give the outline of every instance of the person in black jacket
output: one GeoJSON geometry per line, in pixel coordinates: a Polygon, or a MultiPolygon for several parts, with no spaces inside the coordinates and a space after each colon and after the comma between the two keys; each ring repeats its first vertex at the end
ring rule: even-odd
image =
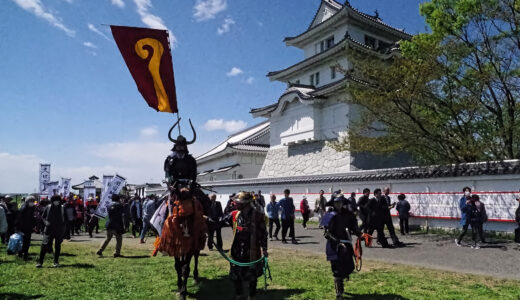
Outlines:
{"type": "Polygon", "coordinates": [[[376,229],[377,233],[377,240],[383,248],[391,248],[387,241],[384,233],[384,229],[386,212],[388,209],[387,201],[382,195],[381,189],[374,189],[374,197],[369,200],[366,206],[368,214],[369,229],[368,232],[371,236],[376,229]]]}
{"type": "Polygon", "coordinates": [[[336,293],[336,299],[343,299],[344,285],[345,279],[349,279],[350,274],[354,271],[353,252],[353,242],[352,235],[361,236],[361,233],[358,227],[356,216],[344,205],[345,199],[342,195],[334,199],[334,210],[326,214],[322,220],[322,224],[325,228],[325,238],[327,239],[326,250],[327,259],[331,264],[331,269],[333,274],[336,293]]]}
{"type": "Polygon", "coordinates": [[[360,226],[364,233],[367,233],[370,226],[369,225],[369,214],[368,210],[367,205],[369,201],[370,189],[366,188],[363,191],[363,196],[362,196],[358,199],[357,206],[359,210],[359,218],[360,218],[362,222],[361,226],[360,226]]]}
{"type": "Polygon", "coordinates": [[[398,194],[398,200],[399,200],[396,206],[396,209],[398,212],[400,224],[400,231],[402,235],[409,234],[409,212],[411,208],[409,203],[406,199],[406,197],[404,194],[400,194],[399,196],[398,194]]]}
{"type": "Polygon", "coordinates": [[[515,213],[515,220],[517,223],[517,227],[515,231],[515,242],[520,243],[520,197],[516,199],[518,201],[519,205],[515,213]]]}
{"type": "Polygon", "coordinates": [[[217,249],[222,249],[223,244],[222,239],[220,221],[223,215],[222,207],[220,202],[216,201],[216,195],[211,193],[210,197],[211,204],[209,208],[207,219],[208,229],[208,247],[211,251],[213,248],[213,237],[216,233],[217,244],[216,242],[217,249]]]}
{"type": "Polygon", "coordinates": [[[381,202],[381,208],[384,225],[385,227],[385,224],[388,230],[394,246],[403,246],[404,244],[400,242],[396,234],[395,235],[395,231],[391,214],[390,210],[395,207],[396,204],[391,202],[391,199],[389,195],[390,194],[390,190],[389,186],[384,188],[384,193],[381,197],[385,200],[385,202],[381,202]]]}
{"type": "Polygon", "coordinates": [[[55,241],[54,254],[54,267],[59,267],[59,258],[61,250],[61,245],[65,231],[65,215],[63,207],[61,203],[62,201],[61,196],[57,195],[51,197],[51,204],[45,207],[42,215],[42,219],[45,225],[39,259],[36,266],[37,268],[41,268],[47,251],[52,247],[52,242],[55,241]]]}
{"type": "Polygon", "coordinates": [[[28,253],[30,245],[32,233],[36,225],[35,210],[35,199],[32,195],[26,198],[25,202],[22,206],[17,217],[16,224],[15,222],[16,231],[23,233],[23,243],[22,250],[18,254],[19,257],[23,257],[24,261],[29,261],[28,253]]]}
{"type": "Polygon", "coordinates": [[[120,201],[120,196],[117,194],[113,194],[111,198],[112,202],[108,210],[108,219],[105,226],[107,230],[107,236],[101,247],[96,254],[102,257],[102,253],[109,243],[114,235],[116,239],[116,245],[115,252],[113,256],[116,258],[121,256],[120,252],[122,245],[122,235],[124,232],[123,213],[124,209],[120,201]]]}

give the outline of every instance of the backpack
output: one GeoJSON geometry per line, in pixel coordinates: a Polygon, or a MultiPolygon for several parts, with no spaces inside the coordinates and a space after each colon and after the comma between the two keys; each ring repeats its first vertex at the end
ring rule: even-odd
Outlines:
{"type": "Polygon", "coordinates": [[[483,220],[483,214],[481,210],[475,204],[471,204],[470,217],[470,222],[482,222],[483,220]]]}
{"type": "Polygon", "coordinates": [[[19,253],[21,251],[23,244],[23,233],[14,233],[14,234],[10,236],[7,249],[7,253],[8,255],[15,254],[19,253]]]}

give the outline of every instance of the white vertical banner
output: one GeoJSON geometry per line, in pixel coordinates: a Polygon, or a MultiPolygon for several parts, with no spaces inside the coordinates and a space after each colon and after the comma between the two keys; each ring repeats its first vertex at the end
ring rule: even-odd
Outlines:
{"type": "Polygon", "coordinates": [[[55,181],[53,182],[48,182],[46,185],[48,193],[48,196],[51,197],[55,195],[58,195],[60,191],[59,188],[59,181],[55,181]]]}
{"type": "Polygon", "coordinates": [[[68,197],[68,196],[70,192],[70,188],[71,178],[63,178],[62,176],[61,181],[61,193],[62,193],[64,197],[68,197]]]}
{"type": "Polygon", "coordinates": [[[113,194],[118,194],[124,186],[126,179],[121,176],[116,174],[109,182],[95,213],[99,218],[105,218],[108,214],[108,206],[112,203],[111,198],[113,194]]]}
{"type": "Polygon", "coordinates": [[[89,180],[84,182],[83,198],[85,205],[88,200],[89,197],[93,197],[95,199],[96,194],[96,190],[95,185],[93,180],[89,180]]]}
{"type": "Polygon", "coordinates": [[[103,185],[101,194],[101,198],[103,198],[104,194],[104,193],[108,188],[108,186],[110,182],[114,176],[112,175],[103,175],[103,185]]]}
{"type": "Polygon", "coordinates": [[[50,169],[51,165],[49,164],[40,164],[39,179],[39,193],[42,195],[48,195],[47,184],[49,183],[50,179],[50,169]]]}

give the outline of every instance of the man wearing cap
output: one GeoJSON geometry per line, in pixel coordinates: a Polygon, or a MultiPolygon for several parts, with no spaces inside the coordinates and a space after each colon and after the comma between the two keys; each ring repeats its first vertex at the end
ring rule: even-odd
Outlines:
{"type": "MultiPolygon", "coordinates": [[[[239,192],[236,198],[237,209],[231,213],[234,234],[230,253],[232,259],[238,262],[246,263],[258,260],[263,256],[268,257],[267,246],[267,233],[265,224],[264,215],[254,208],[253,195],[246,192],[239,192]]],[[[257,278],[263,274],[263,264],[260,262],[252,266],[242,267],[230,263],[230,277],[234,285],[237,299],[241,299],[243,292],[243,283],[247,283],[249,290],[249,299],[253,299],[256,294],[257,282],[257,278]]]]}
{"type": "Polygon", "coordinates": [[[54,267],[59,267],[59,258],[61,250],[61,245],[65,231],[65,215],[63,207],[61,203],[62,198],[58,195],[51,196],[51,204],[47,205],[44,210],[42,215],[42,219],[45,225],[39,259],[36,266],[37,268],[41,268],[47,251],[52,247],[53,240],[55,244],[54,251],[54,267]]]}
{"type": "Polygon", "coordinates": [[[22,250],[18,253],[19,257],[23,257],[25,261],[29,260],[28,253],[31,241],[31,237],[33,230],[36,225],[36,219],[34,215],[35,211],[35,198],[32,196],[28,196],[25,201],[20,210],[16,222],[16,230],[23,233],[23,243],[22,250]]]}
{"type": "MultiPolygon", "coordinates": [[[[318,213],[319,223],[321,223],[321,220],[324,215],[326,211],[326,205],[327,201],[325,197],[324,196],[324,190],[320,190],[319,192],[319,196],[315,201],[315,212],[318,213]]],[[[322,228],[321,224],[320,227],[321,228],[322,228]]]]}
{"type": "Polygon", "coordinates": [[[116,239],[116,245],[114,254],[114,258],[122,256],[120,254],[122,243],[122,234],[124,233],[123,214],[123,207],[120,201],[120,196],[117,194],[113,194],[111,199],[112,203],[108,209],[108,218],[106,224],[107,232],[107,236],[100,249],[95,253],[99,256],[102,256],[102,253],[109,243],[114,235],[116,239]]]}
{"type": "Polygon", "coordinates": [[[358,227],[356,218],[347,208],[344,203],[346,199],[341,195],[334,198],[333,205],[333,211],[329,212],[323,217],[321,225],[325,228],[325,238],[327,239],[326,250],[327,259],[331,264],[331,269],[333,274],[336,293],[336,299],[343,299],[344,285],[344,280],[349,280],[349,275],[354,271],[353,252],[353,243],[352,234],[356,235],[359,237],[361,233],[358,227]]]}

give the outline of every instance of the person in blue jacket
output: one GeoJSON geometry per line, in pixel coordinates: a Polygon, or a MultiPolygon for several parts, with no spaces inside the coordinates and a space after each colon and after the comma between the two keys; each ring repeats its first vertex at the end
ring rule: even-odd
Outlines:
{"type": "Polygon", "coordinates": [[[280,208],[278,203],[276,201],[276,195],[271,193],[270,198],[270,203],[266,205],[268,206],[266,208],[267,214],[269,221],[269,240],[272,241],[273,239],[273,224],[277,225],[276,226],[274,237],[277,240],[279,240],[278,235],[280,229],[279,212],[280,208]]]}
{"type": "Polygon", "coordinates": [[[456,240],[455,238],[455,242],[457,246],[461,246],[461,242],[463,238],[467,231],[470,224],[470,218],[469,220],[471,209],[470,201],[471,197],[471,188],[467,187],[464,187],[463,190],[464,195],[459,201],[459,208],[461,211],[461,218],[460,223],[462,226],[462,231],[460,235],[456,240]]]}
{"type": "Polygon", "coordinates": [[[286,238],[287,231],[289,230],[289,235],[292,239],[292,243],[295,244],[297,243],[295,237],[294,227],[295,213],[295,208],[293,198],[289,197],[290,193],[290,189],[284,189],[284,195],[285,197],[280,200],[278,205],[281,209],[282,229],[282,243],[287,243],[286,238]]]}

